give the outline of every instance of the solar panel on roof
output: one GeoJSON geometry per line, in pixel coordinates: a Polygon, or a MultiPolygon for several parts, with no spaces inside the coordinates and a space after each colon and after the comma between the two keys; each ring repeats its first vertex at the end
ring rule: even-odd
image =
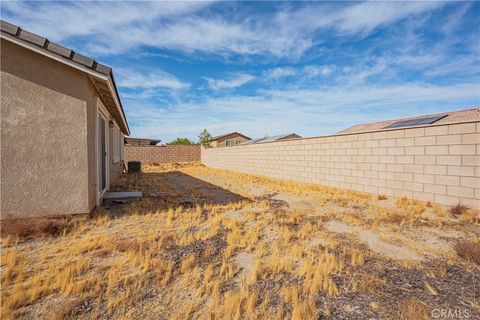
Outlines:
{"type": "Polygon", "coordinates": [[[398,121],[384,127],[382,128],[384,129],[395,128],[406,127],[422,125],[431,124],[447,116],[447,114],[436,116],[435,116],[420,118],[415,119],[405,120],[398,121]]]}

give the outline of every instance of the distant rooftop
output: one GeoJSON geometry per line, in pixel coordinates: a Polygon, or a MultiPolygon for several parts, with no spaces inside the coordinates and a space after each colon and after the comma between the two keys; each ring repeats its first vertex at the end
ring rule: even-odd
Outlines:
{"type": "Polygon", "coordinates": [[[261,138],[253,139],[243,143],[244,144],[251,144],[268,142],[293,139],[298,139],[303,138],[299,135],[294,133],[289,133],[291,134],[286,134],[273,136],[269,136],[261,138]]]}
{"type": "Polygon", "coordinates": [[[242,134],[238,132],[232,132],[230,133],[224,134],[217,136],[212,137],[211,141],[213,141],[228,137],[228,136],[237,135],[241,136],[249,140],[251,139],[251,138],[242,134]]]}
{"type": "Polygon", "coordinates": [[[136,138],[125,138],[125,143],[128,145],[150,145],[154,146],[158,144],[158,143],[162,141],[159,139],[154,139],[136,138]]]}
{"type": "Polygon", "coordinates": [[[411,117],[383,121],[364,124],[358,124],[338,132],[336,134],[341,134],[356,133],[386,130],[396,128],[402,128],[420,126],[437,125],[442,124],[467,122],[476,121],[480,121],[480,108],[473,108],[471,109],[467,109],[455,111],[411,117]]]}

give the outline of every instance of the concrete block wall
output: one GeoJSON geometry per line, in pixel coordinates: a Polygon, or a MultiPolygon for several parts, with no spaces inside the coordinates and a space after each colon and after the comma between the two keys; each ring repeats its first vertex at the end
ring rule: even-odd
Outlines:
{"type": "Polygon", "coordinates": [[[202,148],[201,160],[206,166],[282,179],[332,186],[375,194],[383,194],[395,197],[406,197],[448,205],[454,205],[460,201],[468,206],[480,209],[480,122],[419,127],[353,134],[334,135],[286,141],[220,148],[202,148]]]}
{"type": "Polygon", "coordinates": [[[183,162],[200,161],[200,145],[176,145],[154,146],[145,146],[125,145],[124,152],[125,162],[132,161],[140,161],[144,164],[183,162]]]}

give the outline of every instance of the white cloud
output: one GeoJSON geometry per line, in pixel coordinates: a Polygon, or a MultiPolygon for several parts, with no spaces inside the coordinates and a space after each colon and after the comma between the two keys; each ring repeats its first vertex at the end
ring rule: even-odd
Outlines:
{"type": "Polygon", "coordinates": [[[121,87],[133,89],[149,89],[164,88],[174,90],[179,90],[188,88],[190,85],[187,83],[180,80],[174,76],[162,70],[157,70],[153,72],[148,73],[143,73],[129,69],[120,68],[116,68],[115,73],[118,77],[118,86],[121,87]]]}
{"type": "Polygon", "coordinates": [[[333,72],[333,69],[336,67],[329,66],[324,66],[308,65],[310,66],[306,66],[303,71],[306,76],[311,77],[316,77],[320,75],[325,76],[327,76],[333,72]]]}
{"type": "Polygon", "coordinates": [[[264,72],[264,75],[267,80],[274,80],[287,77],[296,75],[298,73],[297,72],[294,68],[290,67],[276,67],[278,68],[269,69],[264,72]]]}
{"type": "Polygon", "coordinates": [[[349,7],[338,15],[334,22],[340,31],[356,34],[359,33],[369,33],[379,27],[388,25],[411,16],[422,14],[434,10],[446,4],[439,1],[397,2],[384,1],[382,2],[365,2],[349,7]]]}
{"type": "Polygon", "coordinates": [[[253,76],[249,74],[238,74],[228,79],[221,79],[205,78],[207,81],[210,87],[215,90],[228,89],[239,87],[254,79],[254,76],[253,76]]]}

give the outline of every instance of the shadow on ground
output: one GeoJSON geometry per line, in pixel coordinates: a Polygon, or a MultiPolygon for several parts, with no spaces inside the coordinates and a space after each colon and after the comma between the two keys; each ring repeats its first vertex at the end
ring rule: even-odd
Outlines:
{"type": "Polygon", "coordinates": [[[114,216],[131,213],[142,213],[179,207],[188,208],[194,207],[198,205],[227,205],[231,203],[239,202],[247,199],[239,195],[213,184],[178,171],[170,171],[166,172],[157,172],[135,173],[123,174],[111,188],[111,191],[141,191],[143,195],[143,200],[130,203],[105,202],[103,207],[111,212],[114,216]]]}

